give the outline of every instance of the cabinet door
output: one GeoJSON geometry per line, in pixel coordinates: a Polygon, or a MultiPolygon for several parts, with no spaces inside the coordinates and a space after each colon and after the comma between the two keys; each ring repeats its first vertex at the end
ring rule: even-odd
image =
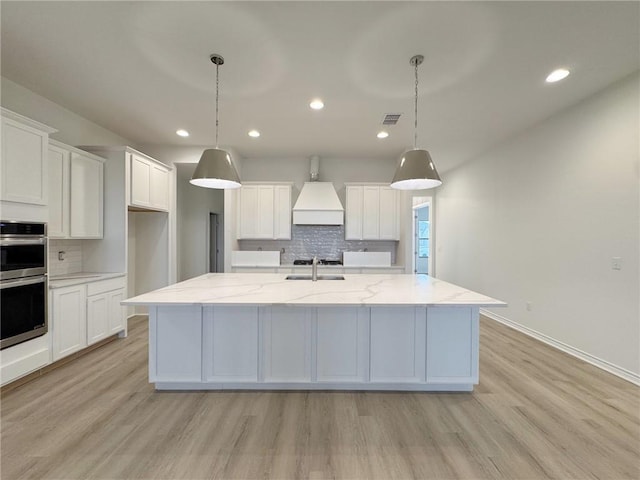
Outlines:
{"type": "Polygon", "coordinates": [[[258,307],[222,307],[217,306],[204,308],[203,343],[203,362],[206,381],[229,382],[258,382],[258,307]]]}
{"type": "Polygon", "coordinates": [[[125,330],[126,320],[126,308],[120,304],[125,298],[124,289],[108,292],[107,296],[108,326],[109,334],[114,334],[125,330]]]}
{"type": "Polygon", "coordinates": [[[362,235],[363,239],[371,240],[375,240],[379,239],[379,225],[380,205],[379,186],[363,186],[363,209],[362,220],[363,218],[362,235]]]}
{"type": "Polygon", "coordinates": [[[2,186],[0,199],[4,200],[39,205],[46,205],[48,199],[47,195],[48,183],[47,174],[48,170],[47,163],[48,135],[43,132],[7,118],[2,118],[2,140],[1,175],[2,186]]]}
{"type": "Polygon", "coordinates": [[[103,162],[72,152],[70,169],[71,173],[70,216],[70,236],[74,238],[102,238],[103,226],[103,162]]]}
{"type": "Polygon", "coordinates": [[[252,185],[241,187],[239,195],[240,197],[239,220],[239,233],[238,238],[247,239],[274,239],[274,185],[252,185]]]}
{"type": "Polygon", "coordinates": [[[49,238],[67,238],[69,235],[69,180],[69,152],[54,146],[49,146],[48,152],[49,204],[49,218],[47,230],[49,238]]]}
{"type": "Polygon", "coordinates": [[[362,230],[363,218],[363,186],[346,186],[346,204],[345,227],[345,240],[361,240],[363,234],[362,230]]]}
{"type": "Polygon", "coordinates": [[[131,157],[130,194],[130,204],[136,206],[141,206],[146,207],[151,205],[151,171],[152,167],[150,163],[145,159],[132,154],[131,157]]]}
{"type": "Polygon", "coordinates": [[[452,307],[442,308],[432,307],[427,310],[427,332],[426,337],[427,347],[426,367],[427,383],[478,383],[478,325],[479,317],[478,308],[464,307],[452,307]]]}
{"type": "Polygon", "coordinates": [[[388,307],[371,308],[370,341],[371,354],[370,367],[371,382],[398,383],[413,383],[425,381],[425,345],[426,309],[421,307],[392,308],[388,307]]]}
{"type": "Polygon", "coordinates": [[[109,317],[107,297],[106,294],[92,296],[87,298],[87,345],[90,345],[107,337],[109,333],[109,317]]]}
{"type": "Polygon", "coordinates": [[[379,240],[399,240],[399,204],[398,191],[388,187],[379,187],[379,240]]]}
{"type": "Polygon", "coordinates": [[[317,309],[316,340],[316,362],[317,382],[364,382],[368,380],[368,363],[369,355],[368,344],[369,340],[368,329],[369,317],[367,308],[341,307],[323,307],[317,309]]]}
{"type": "Polygon", "coordinates": [[[311,382],[311,309],[300,307],[271,307],[261,309],[261,320],[264,327],[263,336],[263,348],[264,382],[311,382]]]}
{"type": "Polygon", "coordinates": [[[274,239],[274,187],[267,185],[260,185],[258,188],[258,215],[257,219],[258,229],[258,235],[256,238],[274,239]]]}
{"type": "Polygon", "coordinates": [[[275,197],[274,220],[274,225],[275,227],[274,238],[291,240],[291,186],[287,185],[276,185],[274,192],[275,197]]]}
{"type": "Polygon", "coordinates": [[[53,332],[53,360],[55,361],[77,351],[86,346],[87,337],[86,332],[86,294],[85,285],[56,289],[52,290],[52,305],[53,311],[51,328],[53,332]]]}
{"type": "Polygon", "coordinates": [[[151,165],[150,174],[150,206],[158,209],[167,211],[169,208],[169,172],[163,167],[156,165],[151,165]]]}

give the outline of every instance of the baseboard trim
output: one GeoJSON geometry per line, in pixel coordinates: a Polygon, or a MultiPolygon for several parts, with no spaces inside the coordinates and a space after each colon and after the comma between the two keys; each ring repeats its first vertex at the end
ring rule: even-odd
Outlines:
{"type": "Polygon", "coordinates": [[[500,315],[482,308],[481,308],[480,313],[485,316],[538,340],[542,342],[599,368],[617,376],[636,385],[640,386],[640,375],[585,352],[537,331],[529,328],[500,315]]]}

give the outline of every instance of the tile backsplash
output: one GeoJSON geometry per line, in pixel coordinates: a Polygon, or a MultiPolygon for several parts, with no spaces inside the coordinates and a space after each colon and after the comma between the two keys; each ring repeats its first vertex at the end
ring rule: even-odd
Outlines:
{"type": "Polygon", "coordinates": [[[80,241],[76,240],[51,240],[50,238],[48,252],[49,266],[48,275],[52,276],[74,273],[82,272],[82,245],[80,241]],[[60,261],[57,254],[64,251],[64,260],[60,261]]]}
{"type": "Polygon", "coordinates": [[[397,241],[357,241],[344,239],[345,233],[344,226],[322,226],[292,225],[292,240],[238,240],[240,250],[278,250],[285,249],[285,253],[281,254],[281,264],[292,264],[295,259],[311,259],[315,254],[318,258],[333,259],[342,259],[342,251],[362,251],[366,250],[372,252],[391,252],[391,263],[396,264],[396,257],[397,241]]]}

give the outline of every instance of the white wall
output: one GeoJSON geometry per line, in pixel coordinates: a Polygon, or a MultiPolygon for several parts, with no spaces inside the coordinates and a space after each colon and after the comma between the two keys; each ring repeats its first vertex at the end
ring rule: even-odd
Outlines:
{"type": "Polygon", "coordinates": [[[52,134],[51,138],[70,145],[128,145],[136,148],[130,141],[45,98],[6,78],[0,76],[0,85],[1,89],[0,102],[3,107],[57,129],[56,133],[52,134]]]}
{"type": "Polygon", "coordinates": [[[444,185],[436,190],[437,228],[437,277],[509,302],[509,308],[492,310],[515,323],[568,345],[568,349],[627,371],[634,380],[640,379],[639,239],[639,134],[640,76],[634,75],[540,124],[444,176],[444,185]],[[622,257],[622,270],[612,270],[612,257],[622,257]],[[527,311],[526,302],[532,302],[532,309],[527,311]]]}

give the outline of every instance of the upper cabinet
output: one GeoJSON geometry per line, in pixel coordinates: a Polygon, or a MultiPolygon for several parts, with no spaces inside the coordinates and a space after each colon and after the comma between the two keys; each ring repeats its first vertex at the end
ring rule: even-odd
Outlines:
{"type": "Polygon", "coordinates": [[[130,159],[130,197],[129,206],[164,211],[169,211],[169,169],[164,165],[149,158],[136,154],[131,154],[130,159]]]}
{"type": "Polygon", "coordinates": [[[244,183],[238,192],[239,211],[237,239],[291,239],[291,190],[292,184],[256,184],[244,183]]]}
{"type": "Polygon", "coordinates": [[[400,240],[399,220],[400,215],[399,208],[399,192],[383,184],[345,184],[346,190],[345,233],[345,240],[400,240]]]}
{"type": "Polygon", "coordinates": [[[48,199],[48,172],[47,157],[48,135],[56,130],[3,108],[1,129],[2,133],[1,180],[1,200],[20,203],[46,206],[48,199]]]}
{"type": "Polygon", "coordinates": [[[49,195],[49,216],[48,233],[50,238],[63,238],[94,239],[103,237],[103,219],[104,159],[100,157],[67,145],[51,140],[48,147],[49,195]]]}

